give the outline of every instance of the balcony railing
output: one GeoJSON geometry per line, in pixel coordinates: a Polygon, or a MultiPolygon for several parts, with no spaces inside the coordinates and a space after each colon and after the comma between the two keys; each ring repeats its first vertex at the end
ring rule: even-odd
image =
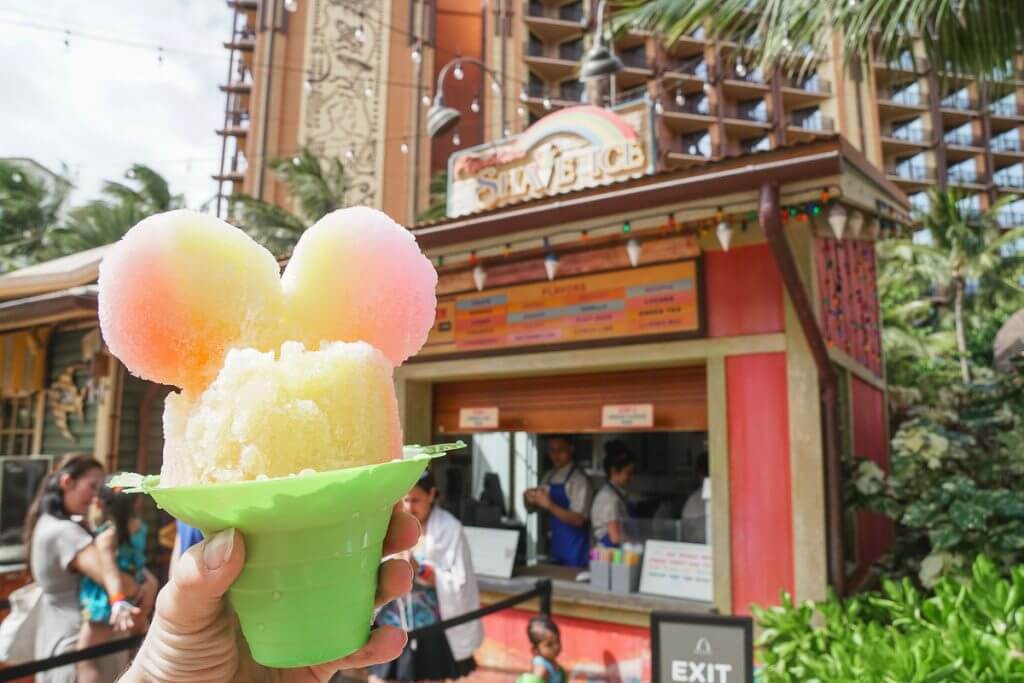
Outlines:
{"type": "Polygon", "coordinates": [[[527,87],[527,93],[530,98],[543,98],[546,93],[546,87],[544,83],[530,82],[527,87]]]}
{"type": "Polygon", "coordinates": [[[996,186],[1001,187],[1007,187],[1017,189],[1024,189],[1024,172],[1020,172],[1016,173],[999,173],[993,174],[993,181],[996,186]]]}
{"type": "Polygon", "coordinates": [[[700,95],[696,97],[688,97],[680,104],[674,100],[670,103],[665,103],[666,111],[708,116],[710,115],[710,105],[707,96],[700,95]]]}
{"type": "Polygon", "coordinates": [[[727,71],[725,75],[727,79],[759,84],[765,84],[766,80],[763,71],[759,68],[755,68],[750,70],[734,68],[727,71]]]}
{"type": "Polygon", "coordinates": [[[535,57],[543,57],[547,56],[545,53],[545,46],[543,43],[535,42],[532,40],[527,43],[527,47],[526,51],[528,56],[535,57]]]}
{"type": "Polygon", "coordinates": [[[807,130],[826,132],[835,131],[834,120],[823,115],[819,112],[809,115],[792,114],[790,117],[790,125],[807,130]]]}
{"type": "Polygon", "coordinates": [[[951,109],[969,111],[977,109],[977,105],[968,95],[960,93],[956,93],[945,97],[941,101],[941,107],[951,109]]]}
{"type": "Polygon", "coordinates": [[[947,145],[966,147],[980,147],[980,142],[972,133],[963,131],[951,131],[945,133],[943,137],[944,141],[947,145]]]}
{"type": "Polygon", "coordinates": [[[879,95],[880,99],[889,101],[898,104],[918,107],[923,106],[923,96],[921,92],[917,90],[897,90],[895,91],[882,91],[879,95]]]}
{"type": "Polygon", "coordinates": [[[993,151],[1000,151],[1019,152],[1024,151],[1024,144],[1018,137],[996,137],[991,140],[991,147],[993,151]]]}
{"type": "Polygon", "coordinates": [[[570,81],[559,84],[559,98],[568,101],[580,101],[584,91],[584,84],[579,81],[570,81]]]}
{"type": "Polygon", "coordinates": [[[899,164],[888,169],[887,173],[902,179],[909,180],[929,180],[934,179],[935,172],[934,168],[921,164],[899,164]]]}
{"type": "Polygon", "coordinates": [[[768,115],[766,109],[758,107],[752,107],[748,108],[744,107],[737,107],[734,117],[735,118],[748,121],[767,123],[768,119],[768,115]]]}
{"type": "Polygon", "coordinates": [[[999,116],[1024,116],[1024,108],[1023,108],[1015,102],[1009,101],[998,101],[990,104],[989,108],[992,113],[999,116]]]}
{"type": "Polygon", "coordinates": [[[908,196],[909,202],[913,210],[923,213],[927,213],[930,209],[930,200],[928,194],[924,192],[919,192],[908,196]]]}
{"type": "Polygon", "coordinates": [[[996,221],[1002,228],[1010,228],[1024,226],[1024,211],[1010,210],[1004,209],[995,214],[996,221]]]}
{"type": "Polygon", "coordinates": [[[709,159],[720,155],[720,146],[712,143],[690,138],[684,136],[677,139],[677,143],[672,150],[677,153],[703,157],[709,159]]]}
{"type": "Polygon", "coordinates": [[[927,144],[930,138],[930,131],[921,128],[911,127],[899,127],[883,130],[882,136],[893,139],[919,144],[927,144]]]}
{"type": "Polygon", "coordinates": [[[617,94],[616,99],[619,103],[641,100],[647,95],[648,91],[646,83],[641,85],[622,91],[617,94]]]}
{"type": "Polygon", "coordinates": [[[947,168],[947,180],[952,183],[970,183],[975,184],[980,182],[980,175],[977,169],[972,167],[962,167],[955,166],[947,168]]]}
{"type": "Polygon", "coordinates": [[[826,95],[831,93],[831,87],[830,82],[817,76],[813,76],[800,81],[790,79],[785,82],[785,86],[790,88],[802,90],[808,92],[826,95]]]}
{"type": "Polygon", "coordinates": [[[708,80],[708,67],[704,57],[696,57],[684,60],[678,59],[669,60],[666,64],[667,71],[691,75],[704,80],[708,80]]]}

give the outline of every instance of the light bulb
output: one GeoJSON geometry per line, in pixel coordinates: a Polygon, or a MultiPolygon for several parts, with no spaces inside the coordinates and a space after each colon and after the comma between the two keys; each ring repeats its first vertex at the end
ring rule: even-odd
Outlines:
{"type": "Polygon", "coordinates": [[[11,179],[15,184],[19,184],[22,180],[22,176],[20,173],[16,172],[11,175],[11,179]]]}
{"type": "Polygon", "coordinates": [[[502,90],[500,85],[497,81],[492,79],[491,84],[492,92],[496,95],[500,95],[502,90]]]}
{"type": "Polygon", "coordinates": [[[793,46],[792,45],[790,41],[787,36],[787,38],[783,38],[782,43],[782,47],[785,49],[789,49],[793,46]]]}
{"type": "Polygon", "coordinates": [[[458,146],[461,144],[461,139],[457,131],[453,133],[452,137],[452,141],[453,145],[458,146]]]}
{"type": "Polygon", "coordinates": [[[412,49],[410,54],[410,58],[415,65],[419,65],[422,61],[422,53],[418,45],[412,49]]]}
{"type": "Polygon", "coordinates": [[[300,166],[301,162],[301,158],[298,156],[294,156],[292,159],[292,164],[297,167],[300,166]]]}
{"type": "Polygon", "coordinates": [[[400,145],[400,151],[403,155],[408,154],[409,148],[407,143],[403,141],[400,145]]]}
{"type": "Polygon", "coordinates": [[[543,99],[542,104],[544,109],[549,111],[552,107],[552,103],[549,97],[545,96],[543,99]]]}
{"type": "Polygon", "coordinates": [[[519,97],[521,102],[526,102],[528,99],[528,94],[525,88],[526,87],[522,88],[521,88],[519,97]]]}
{"type": "Polygon", "coordinates": [[[517,109],[517,114],[523,118],[526,114],[526,110],[524,107],[520,106],[517,109]]]}
{"type": "Polygon", "coordinates": [[[355,39],[360,43],[363,43],[365,40],[365,33],[364,28],[362,23],[360,23],[355,30],[354,35],[355,39]]]}
{"type": "Polygon", "coordinates": [[[705,82],[703,85],[703,90],[706,94],[710,94],[712,91],[712,86],[709,82],[705,82]]]}
{"type": "Polygon", "coordinates": [[[456,80],[463,80],[465,74],[460,64],[454,68],[453,75],[456,80]]]}
{"type": "Polygon", "coordinates": [[[285,11],[290,13],[294,13],[298,8],[298,4],[297,0],[285,0],[284,7],[285,11]]]}
{"type": "Polygon", "coordinates": [[[308,93],[312,92],[313,88],[313,84],[311,80],[307,78],[304,82],[304,89],[306,93],[308,93]]]}
{"type": "Polygon", "coordinates": [[[511,136],[512,132],[510,128],[506,127],[503,131],[503,136],[507,138],[511,136]]]}
{"type": "Polygon", "coordinates": [[[371,98],[373,95],[373,89],[372,85],[368,84],[367,84],[364,89],[364,94],[367,98],[371,98]]]}
{"type": "Polygon", "coordinates": [[[661,100],[659,99],[658,99],[655,104],[655,112],[659,115],[663,114],[664,112],[664,107],[661,100]]]}
{"type": "Polygon", "coordinates": [[[480,104],[475,96],[471,103],[470,108],[473,113],[478,113],[480,110],[480,104]]]}
{"type": "Polygon", "coordinates": [[[345,157],[349,160],[355,159],[354,158],[355,154],[353,148],[349,147],[345,152],[345,157]]]}
{"type": "Polygon", "coordinates": [[[681,90],[682,89],[677,89],[675,96],[675,102],[678,107],[683,107],[685,103],[685,99],[681,90]]]}
{"type": "Polygon", "coordinates": [[[742,79],[747,73],[746,68],[742,61],[737,61],[736,68],[736,72],[742,79]]]}

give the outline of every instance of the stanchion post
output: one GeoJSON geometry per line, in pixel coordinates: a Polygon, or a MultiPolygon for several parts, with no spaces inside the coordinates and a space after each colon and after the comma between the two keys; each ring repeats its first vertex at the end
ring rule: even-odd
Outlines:
{"type": "Polygon", "coordinates": [[[541,614],[551,617],[552,584],[550,579],[542,579],[537,581],[535,585],[538,592],[539,601],[541,614]]]}

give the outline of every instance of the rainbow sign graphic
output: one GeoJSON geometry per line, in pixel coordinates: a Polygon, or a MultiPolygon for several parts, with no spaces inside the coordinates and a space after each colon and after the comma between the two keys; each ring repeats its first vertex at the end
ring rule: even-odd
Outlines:
{"type": "Polygon", "coordinates": [[[569,108],[547,115],[525,131],[513,137],[457,152],[449,158],[447,212],[451,218],[520,202],[618,182],[653,172],[655,153],[650,121],[650,107],[642,102],[623,106],[615,111],[588,105],[569,108]]]}

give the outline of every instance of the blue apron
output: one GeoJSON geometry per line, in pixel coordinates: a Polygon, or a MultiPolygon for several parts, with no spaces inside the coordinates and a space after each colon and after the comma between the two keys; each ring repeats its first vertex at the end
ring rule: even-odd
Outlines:
{"type": "MultiPolygon", "coordinates": [[[[633,519],[636,515],[636,505],[628,501],[622,492],[615,486],[610,483],[607,484],[623,503],[626,509],[628,519],[633,519]]],[[[611,548],[616,548],[620,546],[613,543],[609,536],[606,532],[598,541],[601,546],[611,548]]],[[[627,520],[620,520],[624,522],[627,520]]]]}
{"type": "MultiPolygon", "coordinates": [[[[551,554],[556,563],[568,566],[584,567],[589,565],[589,533],[585,525],[581,527],[575,527],[563,522],[552,514],[550,518],[551,540],[551,554]]],[[[552,502],[560,507],[571,509],[570,503],[565,484],[572,477],[577,467],[573,465],[565,479],[560,483],[550,482],[549,487],[549,495],[552,502]]]]}

